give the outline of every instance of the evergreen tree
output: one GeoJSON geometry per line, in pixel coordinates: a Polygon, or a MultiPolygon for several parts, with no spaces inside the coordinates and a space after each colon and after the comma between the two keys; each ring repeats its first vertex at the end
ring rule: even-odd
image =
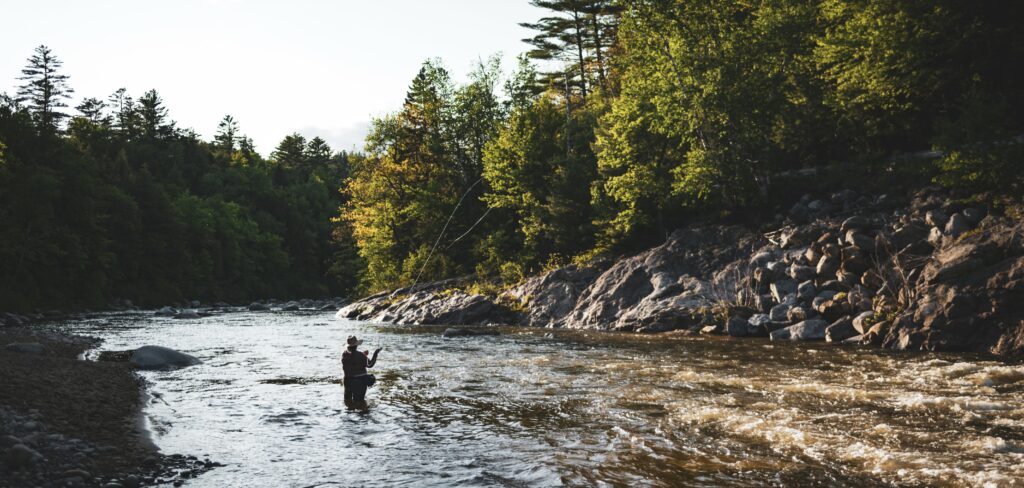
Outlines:
{"type": "Polygon", "coordinates": [[[225,115],[218,125],[218,129],[214,139],[217,146],[228,155],[233,154],[235,150],[235,144],[238,139],[238,135],[239,127],[237,121],[230,115],[225,115]]]}
{"type": "Polygon", "coordinates": [[[28,59],[28,64],[22,71],[22,75],[18,79],[26,82],[17,89],[17,101],[26,104],[38,123],[41,130],[46,131],[58,131],[61,121],[68,116],[59,109],[67,107],[65,102],[74,91],[68,84],[69,77],[59,72],[63,63],[44,45],[40,45],[35,49],[35,53],[28,59]]]}

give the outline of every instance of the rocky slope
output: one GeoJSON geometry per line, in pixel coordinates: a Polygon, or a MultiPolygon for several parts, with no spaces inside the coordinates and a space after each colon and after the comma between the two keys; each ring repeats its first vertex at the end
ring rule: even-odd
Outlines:
{"type": "Polygon", "coordinates": [[[677,230],[660,246],[613,263],[596,263],[588,267],[571,266],[536,276],[492,298],[462,291],[469,278],[428,284],[367,297],[338,311],[341,317],[379,322],[465,325],[508,324],[645,332],[679,330],[745,336],[767,336],[774,340],[817,340],[870,343],[903,350],[963,350],[1018,355],[1024,351],[1024,224],[1010,217],[990,215],[985,208],[958,203],[935,187],[902,199],[842,192],[820,199],[805,195],[769,233],[733,226],[706,226],[677,230]]]}

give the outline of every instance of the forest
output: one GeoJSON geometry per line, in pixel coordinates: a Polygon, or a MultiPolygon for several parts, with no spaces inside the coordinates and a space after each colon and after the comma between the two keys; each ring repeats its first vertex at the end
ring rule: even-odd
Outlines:
{"type": "Polygon", "coordinates": [[[532,0],[548,14],[525,26],[535,34],[519,64],[506,73],[496,56],[480,62],[465,81],[458,84],[440,59],[425,60],[397,111],[373,121],[362,153],[335,152],[321,139],[288,134],[268,157],[258,155],[233,118],[226,115],[213,141],[176,126],[155,89],[133,98],[126,89],[67,108],[72,86],[55,53],[41,45],[29,59],[16,91],[0,100],[0,309],[97,307],[119,298],[154,305],[186,299],[241,301],[266,297],[354,296],[430,280],[474,274],[486,286],[510,286],[532,273],[601,256],[618,256],[659,243],[672,230],[701,220],[758,220],[803,193],[826,192],[830,177],[820,176],[798,188],[780,176],[813,167],[845,184],[882,186],[896,179],[939,184],[1000,199],[1024,195],[1024,93],[1019,88],[1020,59],[1024,59],[1024,5],[1014,1],[786,0],[696,2],[681,0],[532,0]],[[927,160],[893,157],[933,150],[927,160]]]}

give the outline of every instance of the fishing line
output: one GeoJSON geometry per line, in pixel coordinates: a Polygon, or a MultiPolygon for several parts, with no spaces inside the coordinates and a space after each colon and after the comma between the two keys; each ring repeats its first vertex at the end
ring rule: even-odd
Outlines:
{"type": "Polygon", "coordinates": [[[445,252],[452,247],[460,240],[469,234],[489,213],[494,207],[489,207],[483,215],[464,233],[458,237],[445,248],[445,252]]]}
{"type": "Polygon", "coordinates": [[[449,216],[447,221],[442,229],[421,268],[413,284],[410,288],[410,290],[417,285],[425,269],[454,216],[456,212],[463,202],[466,197],[473,188],[483,180],[482,175],[466,190],[449,216]]]}

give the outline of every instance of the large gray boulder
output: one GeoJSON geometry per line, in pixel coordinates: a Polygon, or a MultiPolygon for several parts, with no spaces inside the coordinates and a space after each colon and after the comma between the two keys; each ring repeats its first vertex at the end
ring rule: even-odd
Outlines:
{"type": "Polygon", "coordinates": [[[501,298],[515,302],[522,309],[526,310],[525,315],[518,321],[523,325],[539,327],[548,327],[563,319],[573,310],[580,295],[600,275],[600,270],[594,267],[582,267],[570,265],[526,280],[517,286],[502,294],[501,298]]]}
{"type": "Polygon", "coordinates": [[[732,293],[734,299],[754,246],[755,236],[741,227],[713,227],[684,229],[674,232],[664,244],[632,257],[621,260],[602,273],[580,296],[572,312],[556,325],[574,328],[589,328],[606,330],[661,331],[683,328],[693,328],[703,325],[702,311],[730,297],[722,295],[732,293]]]}
{"type": "Polygon", "coordinates": [[[131,364],[140,369],[173,369],[197,365],[203,363],[198,358],[172,349],[160,346],[143,346],[133,351],[129,359],[131,364]]]}
{"type": "Polygon", "coordinates": [[[797,341],[824,340],[826,336],[825,331],[829,324],[825,321],[820,319],[810,319],[782,329],[771,332],[770,337],[772,341],[779,341],[784,340],[797,341]]]}

